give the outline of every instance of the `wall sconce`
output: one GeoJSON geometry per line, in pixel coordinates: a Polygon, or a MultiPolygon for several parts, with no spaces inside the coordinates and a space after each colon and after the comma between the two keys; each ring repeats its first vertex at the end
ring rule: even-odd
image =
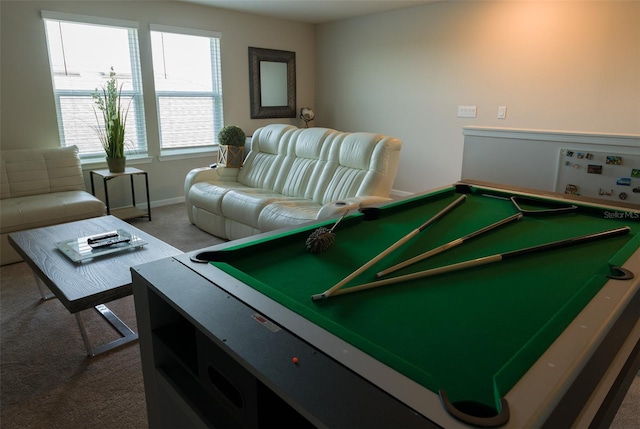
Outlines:
{"type": "Polygon", "coordinates": [[[314,120],[315,116],[315,115],[314,111],[310,108],[306,107],[302,107],[300,111],[300,118],[305,121],[305,128],[309,127],[308,123],[313,120],[314,120]]]}

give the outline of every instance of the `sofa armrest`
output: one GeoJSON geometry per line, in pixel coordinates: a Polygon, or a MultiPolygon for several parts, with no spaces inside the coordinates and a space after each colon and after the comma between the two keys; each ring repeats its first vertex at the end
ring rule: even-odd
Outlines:
{"type": "Polygon", "coordinates": [[[187,196],[189,190],[196,182],[227,182],[236,181],[240,170],[237,168],[231,168],[221,167],[204,167],[193,169],[187,173],[184,186],[185,196],[187,196]]]}
{"type": "Polygon", "coordinates": [[[352,197],[343,199],[339,201],[332,201],[322,206],[317,215],[316,219],[325,219],[338,217],[342,215],[346,209],[353,211],[363,207],[375,205],[386,202],[391,201],[391,198],[388,198],[376,196],[363,196],[359,197],[352,197]]]}
{"type": "Polygon", "coordinates": [[[194,169],[188,172],[185,178],[184,191],[185,201],[190,220],[191,220],[189,194],[189,190],[195,183],[203,181],[211,180],[215,180],[215,173],[214,169],[207,167],[203,167],[194,169]]]}
{"type": "Polygon", "coordinates": [[[229,168],[217,166],[213,166],[211,167],[202,167],[194,169],[188,172],[185,178],[184,188],[185,202],[187,208],[189,220],[193,223],[189,193],[190,188],[196,183],[201,182],[232,182],[237,181],[240,168],[229,168]]]}

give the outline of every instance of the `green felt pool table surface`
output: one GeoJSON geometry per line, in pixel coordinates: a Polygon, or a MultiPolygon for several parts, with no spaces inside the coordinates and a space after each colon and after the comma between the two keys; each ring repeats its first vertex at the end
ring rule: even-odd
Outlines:
{"type": "MultiPolygon", "coordinates": [[[[473,403],[481,408],[500,409],[500,400],[514,385],[610,278],[612,267],[621,265],[640,248],[640,219],[638,213],[588,205],[566,212],[540,214],[535,211],[547,209],[548,201],[526,201],[519,207],[529,212],[525,216],[467,241],[451,249],[392,273],[389,277],[420,271],[495,254],[626,226],[630,227],[629,233],[596,241],[534,253],[496,263],[315,301],[310,297],[328,289],[433,216],[462,195],[466,195],[464,202],[436,221],[399,248],[347,284],[344,288],[376,280],[375,274],[381,270],[473,232],[520,212],[507,193],[483,188],[461,186],[443,189],[383,206],[378,219],[368,220],[360,213],[351,213],[336,227],[334,244],[324,252],[315,255],[305,250],[305,240],[318,225],[292,230],[260,242],[228,247],[217,254],[214,265],[434,392],[444,390],[454,403],[473,403]]],[[[570,203],[552,202],[561,208],[570,203]]],[[[329,229],[333,220],[325,224],[329,229]]]]}

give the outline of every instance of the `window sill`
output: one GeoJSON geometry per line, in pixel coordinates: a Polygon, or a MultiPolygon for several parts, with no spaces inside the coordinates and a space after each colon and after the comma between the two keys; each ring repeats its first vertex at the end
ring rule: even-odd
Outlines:
{"type": "MultiPolygon", "coordinates": [[[[81,159],[82,170],[90,170],[104,168],[108,167],[106,161],[104,157],[97,158],[87,158],[81,159]]],[[[127,165],[132,165],[147,164],[152,162],[152,157],[145,155],[141,155],[137,156],[127,156],[127,165]]]]}
{"type": "Polygon", "coordinates": [[[162,151],[158,158],[159,161],[168,161],[184,159],[200,158],[204,156],[216,156],[218,151],[216,147],[195,148],[166,150],[162,151]]]}

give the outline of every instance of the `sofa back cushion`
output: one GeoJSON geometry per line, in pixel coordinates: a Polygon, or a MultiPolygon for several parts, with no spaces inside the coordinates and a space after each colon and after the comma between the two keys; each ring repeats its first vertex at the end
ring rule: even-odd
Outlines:
{"type": "Polygon", "coordinates": [[[272,190],[289,197],[305,199],[310,199],[320,204],[347,198],[366,195],[388,197],[396,175],[401,145],[400,140],[379,134],[358,132],[354,133],[341,132],[326,128],[317,128],[299,129],[295,127],[279,124],[272,124],[256,130],[252,138],[252,146],[238,177],[238,181],[247,186],[272,190]]]}
{"type": "Polygon", "coordinates": [[[378,134],[357,132],[359,133],[341,133],[341,138],[336,140],[330,151],[329,160],[322,173],[317,185],[313,199],[321,204],[356,196],[373,196],[388,197],[396,176],[402,142],[397,139],[378,134]]]}
{"type": "Polygon", "coordinates": [[[64,148],[48,148],[5,150],[0,150],[0,198],[2,199],[65,191],[85,190],[84,181],[77,146],[72,146],[64,148]]]}
{"type": "Polygon", "coordinates": [[[256,130],[252,137],[251,148],[238,175],[238,182],[250,187],[274,190],[276,178],[282,166],[290,136],[297,127],[280,124],[274,124],[256,130]]]}
{"type": "Polygon", "coordinates": [[[283,163],[275,182],[274,190],[286,196],[308,199],[313,199],[317,184],[322,172],[328,161],[330,149],[335,138],[342,133],[326,128],[297,129],[291,136],[283,163]]]}

